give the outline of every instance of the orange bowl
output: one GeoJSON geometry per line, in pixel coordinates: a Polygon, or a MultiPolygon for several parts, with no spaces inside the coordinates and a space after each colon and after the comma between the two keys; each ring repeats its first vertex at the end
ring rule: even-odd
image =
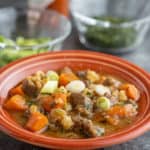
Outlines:
{"type": "Polygon", "coordinates": [[[70,50],[66,51],[49,53],[46,53],[25,58],[14,62],[8,65],[0,70],[0,129],[4,132],[13,137],[19,140],[24,141],[31,144],[40,146],[48,148],[63,149],[91,149],[100,148],[117,144],[130,140],[139,136],[150,129],[150,78],[149,74],[142,69],[128,62],[117,57],[100,53],[94,52],[75,50],[70,50]],[[141,93],[141,97],[139,101],[139,114],[138,114],[135,122],[131,125],[113,134],[107,136],[85,139],[69,139],[59,138],[47,137],[43,135],[33,133],[26,130],[16,123],[3,108],[2,106],[7,96],[9,90],[27,76],[39,70],[48,71],[46,70],[52,69],[56,70],[64,67],[65,66],[69,66],[75,70],[86,69],[91,69],[111,74],[115,76],[123,79],[136,85],[141,93]]]}

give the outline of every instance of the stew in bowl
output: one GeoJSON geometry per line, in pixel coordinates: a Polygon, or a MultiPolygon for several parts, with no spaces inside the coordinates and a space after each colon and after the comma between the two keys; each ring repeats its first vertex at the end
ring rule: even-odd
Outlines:
{"type": "Polygon", "coordinates": [[[17,85],[10,90],[6,102],[4,103],[4,107],[9,113],[16,122],[29,131],[38,133],[53,137],[70,138],[87,138],[100,136],[107,135],[114,133],[123,128],[131,124],[135,119],[138,112],[138,101],[140,97],[140,91],[136,87],[136,86],[123,80],[116,78],[111,75],[101,72],[97,72],[89,69],[85,70],[73,71],[70,67],[65,67],[58,71],[50,70],[46,72],[38,71],[31,75],[27,77],[17,85]]]}
{"type": "Polygon", "coordinates": [[[102,148],[116,144],[119,144],[139,136],[150,129],[150,77],[147,72],[135,65],[117,57],[100,53],[85,51],[69,50],[60,52],[46,53],[25,58],[14,62],[0,69],[0,129],[7,134],[15,138],[25,142],[43,147],[61,149],[81,149],[79,150],[102,148]]]}

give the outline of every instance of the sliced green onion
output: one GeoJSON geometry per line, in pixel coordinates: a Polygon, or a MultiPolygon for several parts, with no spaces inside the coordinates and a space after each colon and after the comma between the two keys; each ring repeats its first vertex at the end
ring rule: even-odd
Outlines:
{"type": "Polygon", "coordinates": [[[97,107],[103,110],[107,110],[110,109],[111,103],[110,105],[110,100],[106,97],[99,97],[96,102],[97,107]]]}
{"type": "Polygon", "coordinates": [[[55,91],[58,87],[58,81],[57,81],[51,80],[53,81],[48,81],[43,87],[41,91],[41,93],[45,93],[50,94],[55,92],[55,91]]]}
{"type": "Polygon", "coordinates": [[[83,81],[77,80],[73,80],[75,81],[72,81],[66,85],[66,89],[71,92],[74,93],[78,93],[82,92],[85,88],[85,85],[83,81]]]}
{"type": "Polygon", "coordinates": [[[59,80],[59,78],[58,74],[54,71],[48,71],[46,75],[48,80],[59,80]]]}

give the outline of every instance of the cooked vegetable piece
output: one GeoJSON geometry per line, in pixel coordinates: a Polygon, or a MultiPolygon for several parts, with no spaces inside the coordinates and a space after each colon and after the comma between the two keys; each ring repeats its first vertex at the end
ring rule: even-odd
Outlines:
{"type": "Polygon", "coordinates": [[[48,71],[46,75],[48,81],[49,80],[57,80],[58,82],[59,78],[58,74],[54,71],[48,71]]]}
{"type": "Polygon", "coordinates": [[[118,99],[119,95],[119,91],[120,90],[116,89],[112,91],[112,96],[113,96],[118,99]]]}
{"type": "Polygon", "coordinates": [[[10,90],[9,94],[12,95],[18,94],[19,95],[24,95],[24,93],[22,89],[22,85],[21,84],[19,85],[14,88],[10,90]]]}
{"type": "Polygon", "coordinates": [[[101,85],[95,85],[94,89],[97,94],[101,96],[103,96],[105,94],[110,94],[111,92],[109,88],[105,86],[101,85]]]}
{"type": "Polygon", "coordinates": [[[99,76],[95,71],[89,70],[87,72],[87,79],[93,83],[97,81],[99,81],[100,77],[99,76]]]}
{"type": "Polygon", "coordinates": [[[58,87],[56,92],[58,92],[67,94],[67,90],[64,86],[60,86],[59,89],[58,87]]]}
{"type": "Polygon", "coordinates": [[[64,85],[65,86],[66,85],[70,82],[74,80],[78,80],[78,78],[74,73],[68,72],[70,73],[62,73],[60,74],[59,83],[60,85],[64,85]]]}
{"type": "Polygon", "coordinates": [[[56,121],[59,121],[63,119],[67,114],[65,110],[58,108],[54,109],[53,108],[51,112],[50,113],[50,118],[56,121]]]}
{"type": "Polygon", "coordinates": [[[37,105],[33,104],[32,104],[29,109],[29,110],[31,114],[37,112],[38,112],[38,108],[37,105]]]}
{"type": "Polygon", "coordinates": [[[52,96],[46,95],[45,96],[41,96],[39,99],[40,102],[45,111],[49,112],[52,108],[53,106],[54,108],[55,103],[54,105],[54,100],[52,96]]]}
{"type": "Polygon", "coordinates": [[[71,128],[72,126],[73,128],[73,124],[74,124],[70,116],[65,116],[61,121],[61,123],[64,129],[67,130],[71,128]]]}
{"type": "Polygon", "coordinates": [[[67,95],[63,93],[55,93],[51,96],[47,95],[48,96],[42,96],[39,98],[42,105],[46,112],[47,110],[48,112],[52,110],[54,108],[61,108],[65,107],[66,101],[67,103],[67,95]]]}
{"type": "Polygon", "coordinates": [[[85,85],[83,81],[77,80],[73,80],[75,81],[72,81],[66,85],[66,89],[71,92],[74,93],[78,93],[82,92],[85,88],[85,85]]]}
{"type": "Polygon", "coordinates": [[[64,109],[57,108],[56,109],[52,109],[52,111],[50,113],[49,118],[52,123],[57,123],[57,125],[61,126],[63,129],[68,130],[72,128],[74,123],[73,122],[71,116],[68,116],[66,112],[67,111],[62,110],[64,109]]]}
{"type": "Polygon", "coordinates": [[[97,107],[105,111],[106,110],[110,109],[111,106],[110,101],[107,97],[99,97],[96,102],[97,107]]]}
{"type": "Polygon", "coordinates": [[[128,99],[127,94],[126,96],[126,91],[124,90],[120,90],[119,93],[119,100],[122,101],[127,101],[128,99]]]}
{"type": "Polygon", "coordinates": [[[26,105],[26,101],[24,97],[20,95],[15,95],[13,96],[7,100],[4,106],[6,109],[19,111],[23,111],[27,109],[29,107],[26,105]]]}
{"type": "Polygon", "coordinates": [[[44,128],[48,125],[48,120],[46,116],[39,112],[35,112],[30,115],[32,116],[30,116],[28,121],[26,125],[26,128],[30,130],[31,131],[35,132],[40,130],[44,128]]]}
{"type": "Polygon", "coordinates": [[[121,106],[117,105],[112,107],[108,110],[108,114],[111,116],[115,116],[116,115],[120,117],[125,117],[126,113],[125,107],[123,106],[121,106]]]}
{"type": "Polygon", "coordinates": [[[67,101],[67,95],[64,93],[62,93],[58,92],[54,94],[54,100],[56,104],[56,108],[63,108],[65,105],[67,101]]]}
{"type": "Polygon", "coordinates": [[[49,81],[46,83],[45,84],[41,90],[41,93],[44,93],[49,94],[54,93],[58,86],[58,81],[52,80],[50,81],[49,81]]]}
{"type": "Polygon", "coordinates": [[[102,122],[106,120],[102,114],[101,111],[99,111],[93,114],[93,121],[97,122],[99,122],[97,123],[102,122]]]}
{"type": "Polygon", "coordinates": [[[126,84],[121,85],[120,89],[123,90],[125,90],[128,97],[129,98],[133,99],[134,100],[138,100],[140,94],[136,87],[132,84],[130,84],[126,83],[126,84]]]}
{"type": "Polygon", "coordinates": [[[66,103],[65,107],[63,108],[68,112],[72,110],[72,105],[70,103],[66,103]]]}

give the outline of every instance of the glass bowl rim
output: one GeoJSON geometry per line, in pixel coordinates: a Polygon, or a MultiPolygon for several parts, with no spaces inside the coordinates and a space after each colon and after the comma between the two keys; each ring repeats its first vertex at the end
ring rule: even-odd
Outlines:
{"type": "Polygon", "coordinates": [[[107,28],[109,27],[120,28],[120,27],[125,28],[138,24],[141,24],[145,22],[150,22],[150,15],[145,17],[141,19],[134,19],[136,20],[132,19],[134,20],[124,22],[119,24],[115,24],[111,23],[108,21],[98,20],[92,17],[85,15],[82,13],[80,13],[75,10],[74,11],[71,7],[71,12],[74,17],[85,23],[89,25],[92,25],[103,26],[107,28]]]}
{"type": "MultiPolygon", "coordinates": [[[[63,35],[59,36],[55,38],[51,38],[53,39],[49,41],[44,43],[31,46],[21,46],[17,45],[11,46],[6,46],[0,47],[0,50],[2,50],[6,48],[17,50],[25,50],[30,49],[34,50],[45,47],[46,46],[52,46],[66,39],[69,35],[71,33],[72,27],[70,20],[65,16],[61,14],[56,11],[51,9],[51,10],[46,9],[32,8],[24,8],[20,11],[19,9],[19,12],[22,12],[19,14],[20,16],[26,13],[24,12],[28,10],[41,12],[43,11],[47,13],[53,13],[53,14],[58,16],[62,18],[63,20],[64,21],[65,21],[67,25],[66,28],[67,28],[63,35]]],[[[13,8],[18,9],[15,7],[5,7],[1,9],[8,8],[13,8]]]]}

